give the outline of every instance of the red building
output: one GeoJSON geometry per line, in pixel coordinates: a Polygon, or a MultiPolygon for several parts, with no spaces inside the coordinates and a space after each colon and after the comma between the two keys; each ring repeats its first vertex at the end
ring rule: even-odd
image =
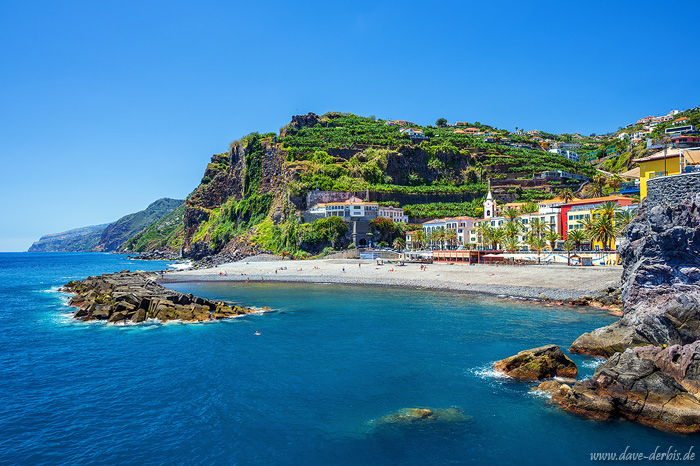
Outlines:
{"type": "MultiPolygon", "coordinates": [[[[609,196],[577,200],[562,205],[560,212],[560,223],[562,226],[562,238],[566,240],[569,229],[569,223],[570,211],[572,216],[576,216],[575,212],[580,211],[582,216],[588,214],[593,210],[597,210],[602,203],[608,201],[616,202],[620,206],[626,206],[634,204],[634,199],[625,196],[615,195],[609,196]]],[[[578,219],[573,219],[572,224],[578,224],[578,219]]]]}

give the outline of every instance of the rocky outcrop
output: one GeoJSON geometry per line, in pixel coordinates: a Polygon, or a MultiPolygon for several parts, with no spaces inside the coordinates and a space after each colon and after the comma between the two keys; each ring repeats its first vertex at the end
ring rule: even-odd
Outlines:
{"type": "Polygon", "coordinates": [[[599,419],[622,418],[642,423],[663,430],[684,433],[700,432],[700,401],[697,396],[699,360],[697,343],[687,347],[626,349],[623,353],[617,353],[598,368],[590,379],[577,383],[569,390],[560,390],[554,394],[551,400],[570,412],[599,419]]]}
{"type": "Polygon", "coordinates": [[[672,206],[660,204],[649,207],[643,201],[636,219],[628,226],[627,233],[628,242],[622,246],[620,253],[624,269],[622,280],[623,315],[619,322],[583,335],[576,340],[571,347],[572,352],[603,356],[608,357],[627,348],[646,345],[686,345],[694,342],[700,338],[700,194],[688,197],[683,203],[672,206]]]}
{"type": "Polygon", "coordinates": [[[70,300],[70,304],[77,307],[74,318],[85,321],[96,320],[105,320],[111,323],[139,323],[147,319],[193,321],[216,320],[256,312],[252,309],[228,305],[222,302],[215,302],[189,294],[185,295],[165,288],[154,281],[157,276],[155,273],[122,271],[117,273],[85,278],[81,281],[71,281],[59,290],[75,294],[70,300]]]}
{"type": "Polygon", "coordinates": [[[536,380],[555,377],[571,378],[575,378],[578,372],[576,364],[564,354],[557,345],[547,345],[542,347],[521,351],[516,355],[499,361],[494,364],[494,369],[515,378],[529,380],[536,380]]]}
{"type": "Polygon", "coordinates": [[[408,425],[418,423],[445,422],[462,422],[471,418],[465,414],[460,410],[456,408],[439,409],[417,408],[404,408],[396,412],[382,417],[372,421],[376,426],[389,425],[408,425]]]}

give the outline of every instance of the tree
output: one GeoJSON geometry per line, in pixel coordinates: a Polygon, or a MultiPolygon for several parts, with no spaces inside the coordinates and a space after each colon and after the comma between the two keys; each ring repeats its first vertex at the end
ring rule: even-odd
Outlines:
{"type": "Polygon", "coordinates": [[[520,232],[521,230],[521,224],[518,222],[509,222],[504,225],[505,236],[508,238],[513,238],[517,236],[520,232]]]}
{"type": "Polygon", "coordinates": [[[543,220],[539,218],[533,218],[530,223],[530,232],[538,238],[541,238],[544,233],[549,230],[549,225],[543,220]]]}
{"type": "Polygon", "coordinates": [[[575,196],[573,192],[570,188],[564,188],[560,193],[560,198],[566,203],[571,202],[575,197],[575,196]]]}
{"type": "Polygon", "coordinates": [[[568,238],[563,244],[563,249],[568,252],[567,253],[567,265],[571,265],[570,261],[571,259],[571,252],[575,247],[575,242],[570,238],[568,238]]]}
{"type": "Polygon", "coordinates": [[[562,238],[561,237],[557,232],[553,231],[550,231],[545,234],[544,239],[550,244],[550,248],[553,252],[554,251],[556,246],[556,241],[557,241],[562,238]]]}
{"type": "Polygon", "coordinates": [[[436,120],[436,125],[438,128],[441,127],[445,126],[447,124],[447,120],[444,118],[440,118],[436,120]]]}
{"type": "Polygon", "coordinates": [[[606,179],[604,175],[600,174],[595,174],[591,179],[591,185],[592,183],[594,197],[601,197],[603,194],[603,189],[606,184],[606,179]]]}
{"type": "Polygon", "coordinates": [[[609,187],[613,189],[615,191],[617,191],[620,185],[623,181],[623,179],[620,175],[616,174],[609,178],[607,182],[609,187]]]}
{"type": "Polygon", "coordinates": [[[391,220],[387,218],[383,217],[378,217],[378,218],[370,220],[369,225],[372,229],[379,231],[380,235],[380,240],[389,243],[393,240],[393,236],[397,231],[397,227],[395,223],[391,220]]]}
{"type": "Polygon", "coordinates": [[[637,210],[626,209],[616,212],[615,217],[615,222],[618,236],[624,235],[627,227],[631,222],[637,215],[637,210]]]}
{"type": "Polygon", "coordinates": [[[414,242],[418,244],[419,249],[422,249],[426,243],[426,236],[423,230],[418,230],[415,236],[415,238],[414,242]]]}
{"type": "Polygon", "coordinates": [[[531,202],[526,202],[521,208],[521,210],[525,213],[533,213],[538,211],[538,204],[534,202],[530,201],[531,202]]]}
{"type": "Polygon", "coordinates": [[[511,253],[515,252],[519,248],[520,244],[516,237],[509,237],[504,240],[503,245],[506,250],[511,253]]]}
{"type": "Polygon", "coordinates": [[[452,246],[453,246],[458,242],[458,238],[455,230],[450,229],[445,232],[445,237],[444,239],[446,243],[452,246]]]}
{"type": "Polygon", "coordinates": [[[573,241],[575,246],[576,250],[580,250],[581,242],[586,239],[585,233],[583,229],[576,229],[570,230],[567,234],[567,240],[573,241]]]}
{"type": "Polygon", "coordinates": [[[604,250],[609,250],[611,241],[616,235],[613,217],[605,215],[599,215],[598,218],[593,220],[591,229],[588,232],[588,237],[593,241],[598,241],[602,243],[604,250]]]}
{"type": "Polygon", "coordinates": [[[490,228],[487,234],[487,239],[491,242],[491,246],[493,250],[497,249],[498,244],[502,243],[505,238],[505,229],[498,227],[500,228],[490,228]]]}
{"type": "Polygon", "coordinates": [[[393,247],[396,249],[402,250],[405,249],[405,240],[402,238],[396,238],[393,243],[393,247]]]}
{"type": "Polygon", "coordinates": [[[506,218],[509,222],[513,222],[514,220],[518,218],[519,212],[519,211],[511,207],[508,207],[501,212],[502,216],[506,218]]]}
{"type": "Polygon", "coordinates": [[[477,242],[484,247],[488,237],[491,228],[488,222],[484,221],[477,224],[474,228],[477,234],[477,242]]]}
{"type": "Polygon", "coordinates": [[[531,234],[527,239],[526,243],[533,249],[537,251],[538,260],[538,264],[542,263],[541,262],[540,253],[546,247],[546,242],[543,238],[539,238],[531,234]]]}

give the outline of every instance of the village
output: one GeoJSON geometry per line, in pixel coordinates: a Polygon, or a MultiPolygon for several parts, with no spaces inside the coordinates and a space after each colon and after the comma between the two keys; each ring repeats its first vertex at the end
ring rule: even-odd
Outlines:
{"type": "MultiPolygon", "coordinates": [[[[582,189],[588,182],[587,176],[571,173],[545,171],[534,175],[532,179],[553,180],[575,180],[583,185],[575,192],[568,188],[560,189],[554,198],[531,202],[500,202],[493,196],[490,179],[488,192],[483,201],[483,214],[478,218],[466,215],[453,217],[428,219],[418,223],[410,223],[402,207],[362,198],[351,192],[311,192],[307,198],[308,209],[303,213],[305,222],[337,215],[348,224],[347,238],[350,250],[356,248],[359,257],[367,259],[389,258],[408,261],[473,264],[478,263],[565,263],[571,265],[619,265],[618,247],[623,240],[626,227],[635,217],[641,201],[647,197],[649,181],[661,177],[683,177],[700,169],[700,138],[695,128],[683,117],[673,119],[679,112],[674,110],[663,116],[643,118],[626,128],[645,128],[634,132],[620,132],[616,139],[633,144],[642,143],[646,136],[646,148],[655,152],[632,161],[637,167],[616,175],[598,169],[602,178],[620,178],[610,193],[594,192],[594,196],[582,189]],[[376,227],[383,222],[401,224],[404,228],[394,228],[394,235],[386,235],[376,227]],[[658,124],[670,122],[659,141],[649,138],[658,124]]],[[[465,122],[445,123],[444,126],[455,126],[454,132],[474,135],[503,144],[534,150],[547,150],[572,160],[589,159],[574,152],[582,145],[575,139],[584,139],[580,134],[572,134],[572,142],[557,142],[539,137],[539,131],[517,130],[513,135],[530,139],[530,143],[515,143],[501,134],[466,126],[465,122]]],[[[401,132],[412,138],[427,138],[422,129],[414,129],[411,122],[396,119],[385,124],[402,126],[401,132]]],[[[588,144],[605,138],[591,135],[588,144]]]]}

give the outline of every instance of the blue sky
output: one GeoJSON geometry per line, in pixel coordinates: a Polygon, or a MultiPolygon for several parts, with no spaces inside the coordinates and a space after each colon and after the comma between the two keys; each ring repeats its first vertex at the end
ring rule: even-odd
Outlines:
{"type": "Polygon", "coordinates": [[[141,209],[160,197],[184,198],[198,183],[211,154],[226,151],[230,142],[252,131],[277,131],[296,113],[338,111],[431,124],[437,119],[478,121],[513,130],[515,126],[552,132],[603,133],[647,115],[700,105],[696,34],[700,2],[680,0],[666,6],[659,2],[380,2],[255,2],[215,1],[183,2],[6,1],[0,4],[0,155],[2,159],[0,251],[25,250],[42,235],[114,220],[141,209]]]}

